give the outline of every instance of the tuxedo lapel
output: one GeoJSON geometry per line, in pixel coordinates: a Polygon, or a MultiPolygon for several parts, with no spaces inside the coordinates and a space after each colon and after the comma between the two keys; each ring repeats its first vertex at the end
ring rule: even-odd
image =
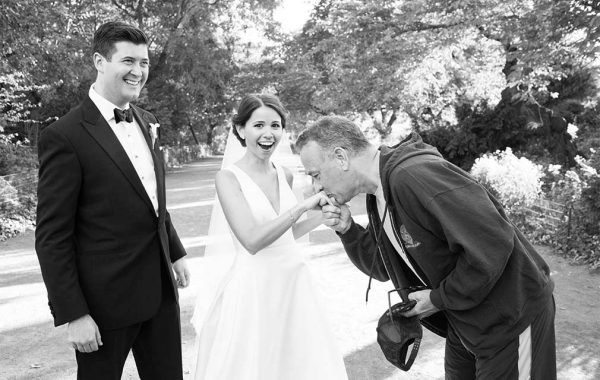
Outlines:
{"type": "Polygon", "coordinates": [[[134,167],[118,139],[107,122],[88,96],[84,101],[82,108],[83,115],[83,119],[82,123],[88,132],[114,162],[138,194],[148,204],[154,215],[154,207],[134,167]]]}
{"type": "Polygon", "coordinates": [[[159,211],[159,218],[164,218],[164,211],[166,210],[165,179],[163,164],[161,159],[157,156],[161,153],[155,140],[154,145],[149,132],[149,123],[157,123],[156,117],[150,113],[145,111],[137,106],[131,105],[134,117],[136,120],[148,145],[153,162],[157,186],[157,191],[159,211]]]}
{"type": "Polygon", "coordinates": [[[150,135],[149,134],[149,122],[151,121],[145,120],[149,117],[145,113],[145,112],[138,108],[132,105],[130,105],[133,111],[134,118],[135,118],[150,150],[153,154],[153,148],[150,135]]]}

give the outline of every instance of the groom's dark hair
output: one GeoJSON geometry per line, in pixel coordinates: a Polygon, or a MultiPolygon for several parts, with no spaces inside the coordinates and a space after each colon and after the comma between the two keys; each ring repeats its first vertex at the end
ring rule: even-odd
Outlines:
{"type": "Polygon", "coordinates": [[[120,21],[112,21],[103,24],[95,31],[93,42],[93,49],[92,53],[98,53],[110,61],[112,55],[115,49],[115,43],[123,41],[127,41],[137,45],[143,44],[148,45],[148,37],[141,29],[120,21]]]}

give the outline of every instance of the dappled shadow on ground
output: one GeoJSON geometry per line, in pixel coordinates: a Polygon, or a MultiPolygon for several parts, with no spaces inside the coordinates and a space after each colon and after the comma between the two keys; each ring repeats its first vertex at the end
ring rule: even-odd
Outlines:
{"type": "Polygon", "coordinates": [[[344,361],[346,366],[349,379],[360,379],[381,380],[386,379],[392,376],[396,370],[394,366],[387,362],[383,356],[377,343],[370,344],[372,345],[364,347],[345,356],[344,361]]]}
{"type": "Polygon", "coordinates": [[[564,348],[560,348],[558,354],[564,359],[557,364],[557,370],[559,374],[563,374],[563,376],[559,376],[559,378],[580,379],[600,379],[600,358],[596,350],[598,350],[597,341],[593,342],[590,342],[590,345],[581,345],[581,344],[569,346],[564,348]],[[590,352],[590,347],[593,347],[592,351],[596,351],[595,353],[590,352]]]}
{"type": "Polygon", "coordinates": [[[40,270],[39,268],[21,271],[17,271],[9,273],[3,273],[0,279],[0,288],[5,287],[12,286],[16,286],[30,284],[39,283],[43,282],[40,270]]]}
{"type": "MultiPolygon", "coordinates": [[[[66,330],[52,326],[39,270],[32,269],[39,265],[33,247],[33,231],[0,244],[0,323],[5,329],[0,331],[0,378],[11,380],[39,379],[46,380],[74,379],[76,368],[74,354],[66,343],[66,330]],[[41,368],[30,368],[35,363],[41,368]],[[10,323],[1,323],[8,318],[10,323]]],[[[312,231],[306,250],[313,268],[318,270],[319,277],[326,280],[324,288],[329,296],[326,300],[332,304],[332,321],[340,336],[346,337],[345,361],[351,380],[432,379],[443,379],[443,340],[426,331],[417,360],[409,372],[400,371],[386,361],[375,340],[374,320],[385,309],[385,302],[376,303],[389,289],[388,284],[374,282],[368,307],[364,305],[364,293],[368,278],[354,267],[343,251],[339,239],[331,230],[312,231]]],[[[551,248],[539,247],[551,267],[556,285],[557,317],[556,324],[559,379],[600,380],[600,365],[597,353],[600,336],[600,326],[597,317],[600,306],[600,276],[590,276],[586,268],[568,266],[561,258],[551,254],[551,248]]],[[[168,202],[174,205],[192,202],[206,202],[205,206],[195,203],[186,208],[175,208],[171,214],[179,235],[190,243],[188,253],[190,258],[200,258],[204,248],[199,238],[207,235],[211,207],[209,201],[214,199],[214,188],[206,185],[213,179],[219,163],[203,161],[168,175],[167,185],[173,190],[168,194],[168,202]],[[195,166],[203,166],[209,169],[204,173],[200,173],[195,166]]],[[[181,314],[184,358],[184,371],[189,372],[193,362],[193,348],[194,332],[189,322],[195,298],[182,298],[181,314]]],[[[352,201],[352,210],[354,217],[364,215],[364,196],[352,201]]],[[[134,365],[127,364],[123,379],[138,378],[134,365]]]]}
{"type": "Polygon", "coordinates": [[[2,368],[2,379],[13,380],[51,380],[75,378],[76,368],[74,351],[66,343],[66,331],[62,328],[54,328],[52,322],[44,322],[2,332],[1,337],[2,355],[0,355],[0,368],[2,368]]]}
{"type": "Polygon", "coordinates": [[[439,380],[444,379],[443,360],[444,350],[443,341],[425,331],[424,338],[416,359],[410,370],[406,372],[398,369],[388,362],[385,358],[378,344],[375,342],[348,355],[344,359],[350,380],[377,380],[400,379],[423,380],[439,380]]]}
{"type": "Polygon", "coordinates": [[[594,326],[580,321],[576,321],[570,322],[566,321],[558,324],[557,329],[565,331],[575,331],[584,332],[570,336],[561,331],[558,331],[557,338],[557,370],[559,374],[559,378],[570,379],[600,379],[600,357],[598,354],[598,343],[600,340],[600,331],[598,331],[598,323],[594,326]]]}
{"type": "Polygon", "coordinates": [[[585,266],[570,266],[567,260],[552,253],[550,247],[538,247],[552,270],[552,277],[555,283],[554,293],[556,306],[556,317],[555,321],[558,379],[596,380],[600,378],[600,357],[598,353],[598,342],[600,342],[600,321],[598,321],[598,311],[600,307],[600,276],[590,274],[585,266]]]}

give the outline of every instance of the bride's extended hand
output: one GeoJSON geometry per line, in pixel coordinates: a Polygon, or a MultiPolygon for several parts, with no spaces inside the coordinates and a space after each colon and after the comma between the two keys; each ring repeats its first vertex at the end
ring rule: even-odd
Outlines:
{"type": "Polygon", "coordinates": [[[321,191],[307,198],[303,201],[303,205],[306,210],[320,210],[322,206],[327,204],[331,205],[332,204],[325,192],[321,191]]]}

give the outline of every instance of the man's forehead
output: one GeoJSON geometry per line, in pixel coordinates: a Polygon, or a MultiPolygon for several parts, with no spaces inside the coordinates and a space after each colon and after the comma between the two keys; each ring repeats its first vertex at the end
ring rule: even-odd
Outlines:
{"type": "Polygon", "coordinates": [[[315,143],[311,141],[306,144],[300,151],[300,158],[307,174],[311,175],[314,173],[319,171],[319,162],[321,162],[321,156],[320,147],[315,143]]]}
{"type": "Polygon", "coordinates": [[[302,150],[303,151],[309,152],[309,154],[313,156],[322,154],[323,148],[315,141],[311,141],[313,140],[307,142],[304,146],[302,150]]]}
{"type": "Polygon", "coordinates": [[[300,154],[302,160],[309,162],[312,164],[322,161],[322,149],[316,142],[310,141],[301,149],[300,154]]]}
{"type": "Polygon", "coordinates": [[[305,170],[307,174],[311,175],[319,171],[320,170],[319,161],[320,160],[316,160],[312,157],[308,157],[310,158],[303,157],[302,160],[305,170]]]}
{"type": "Polygon", "coordinates": [[[113,46],[111,53],[115,55],[122,56],[131,56],[137,58],[144,59],[148,59],[148,48],[146,44],[135,44],[129,41],[117,41],[113,46]]]}

